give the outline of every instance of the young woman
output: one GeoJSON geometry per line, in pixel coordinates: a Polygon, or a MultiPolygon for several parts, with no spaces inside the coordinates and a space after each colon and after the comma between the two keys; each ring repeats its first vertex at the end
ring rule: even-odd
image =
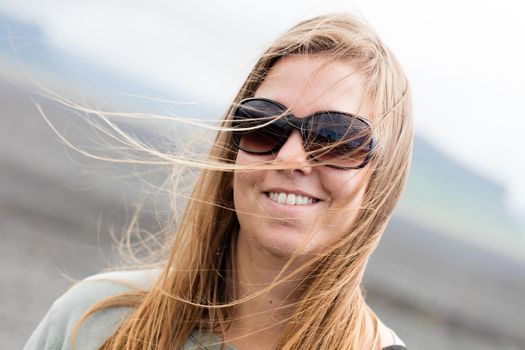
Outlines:
{"type": "Polygon", "coordinates": [[[56,302],[27,343],[26,349],[120,349],[403,349],[405,345],[390,328],[386,327],[365,303],[360,285],[368,259],[379,241],[405,182],[410,160],[413,133],[407,80],[395,58],[367,25],[349,15],[339,14],[319,17],[299,23],[276,41],[259,59],[226,114],[209,155],[209,169],[203,169],[172,240],[171,253],[161,269],[109,273],[92,277],[76,285],[56,302]]]}

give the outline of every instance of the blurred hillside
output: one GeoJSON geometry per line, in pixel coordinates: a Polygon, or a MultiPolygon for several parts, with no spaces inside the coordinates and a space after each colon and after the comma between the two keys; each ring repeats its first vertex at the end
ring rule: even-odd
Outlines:
{"type": "Polygon", "coordinates": [[[525,259],[525,234],[510,213],[506,201],[506,189],[499,184],[471,170],[454,160],[446,156],[434,147],[416,135],[415,139],[412,165],[406,189],[402,197],[397,214],[409,220],[452,234],[458,238],[477,244],[481,244],[497,251],[501,251],[511,255],[518,259],[525,259]]]}

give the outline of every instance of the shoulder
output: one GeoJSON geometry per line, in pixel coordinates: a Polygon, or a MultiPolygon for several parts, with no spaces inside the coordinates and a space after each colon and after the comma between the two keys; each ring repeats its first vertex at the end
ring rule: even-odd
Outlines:
{"type": "Polygon", "coordinates": [[[379,331],[381,339],[381,348],[384,349],[390,347],[391,346],[393,350],[395,345],[400,346],[406,347],[405,343],[401,340],[399,336],[390,328],[384,324],[380,319],[379,321],[379,331]]]}
{"type": "MultiPolygon", "coordinates": [[[[24,348],[25,350],[40,349],[70,349],[70,336],[78,320],[97,302],[124,292],[136,289],[148,289],[158,274],[158,270],[141,270],[139,271],[122,271],[110,272],[92,276],[83,280],[75,285],[53,303],[53,305],[35,330],[24,348]]],[[[128,307],[118,307],[101,310],[90,317],[81,326],[75,342],[75,349],[93,349],[98,347],[118,326],[132,309],[128,307]]]]}
{"type": "Polygon", "coordinates": [[[151,269],[149,270],[141,270],[119,271],[114,271],[102,273],[88,277],[74,287],[78,286],[82,283],[86,284],[91,282],[102,283],[106,282],[114,286],[117,285],[126,285],[130,288],[141,289],[148,289],[157,277],[158,277],[160,270],[156,269],[151,269]]]}

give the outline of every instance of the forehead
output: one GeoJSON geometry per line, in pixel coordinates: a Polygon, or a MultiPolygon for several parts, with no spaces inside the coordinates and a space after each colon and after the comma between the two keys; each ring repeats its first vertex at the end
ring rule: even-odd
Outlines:
{"type": "Polygon", "coordinates": [[[299,117],[308,115],[318,111],[327,110],[335,110],[368,117],[363,77],[349,61],[337,60],[330,62],[330,57],[304,55],[288,56],[281,59],[273,66],[264,81],[255,92],[255,97],[263,97],[277,101],[290,108],[292,113],[299,117]]]}

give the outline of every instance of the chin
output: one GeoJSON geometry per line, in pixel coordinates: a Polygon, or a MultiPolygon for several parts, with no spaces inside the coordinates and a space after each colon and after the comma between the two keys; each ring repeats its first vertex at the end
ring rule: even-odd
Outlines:
{"type": "Polygon", "coordinates": [[[305,232],[302,230],[287,228],[283,228],[279,229],[272,229],[264,232],[271,232],[271,234],[256,238],[258,248],[263,250],[273,256],[284,259],[290,258],[291,256],[304,257],[308,256],[321,250],[321,247],[318,247],[317,237],[308,237],[309,232],[305,232]],[[309,242],[304,241],[309,239],[309,242]]]}

